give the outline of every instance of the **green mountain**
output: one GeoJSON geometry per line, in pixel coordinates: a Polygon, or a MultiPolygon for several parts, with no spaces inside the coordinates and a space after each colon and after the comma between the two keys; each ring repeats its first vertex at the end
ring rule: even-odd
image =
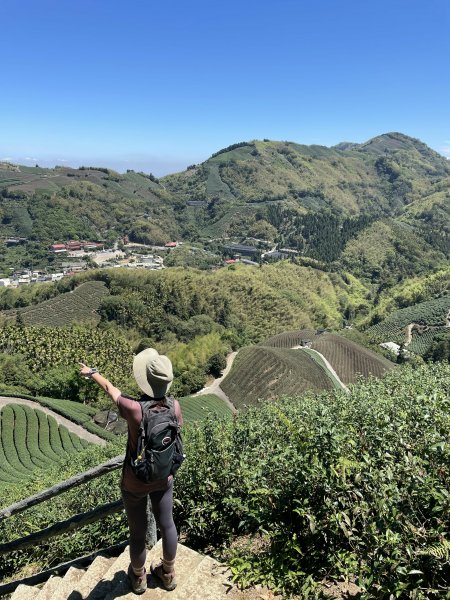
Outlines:
{"type": "Polygon", "coordinates": [[[218,151],[203,163],[158,180],[153,176],[131,171],[121,174],[105,168],[68,168],[42,169],[0,164],[0,236],[20,236],[37,245],[73,238],[114,240],[120,235],[128,235],[132,241],[159,244],[173,239],[200,240],[232,238],[238,241],[256,237],[297,251],[325,263],[339,262],[359,275],[378,281],[390,273],[397,277],[426,271],[432,266],[443,264],[450,254],[450,166],[447,160],[420,141],[400,133],[389,133],[374,138],[363,144],[343,143],[331,148],[265,140],[238,143],[218,151]]]}

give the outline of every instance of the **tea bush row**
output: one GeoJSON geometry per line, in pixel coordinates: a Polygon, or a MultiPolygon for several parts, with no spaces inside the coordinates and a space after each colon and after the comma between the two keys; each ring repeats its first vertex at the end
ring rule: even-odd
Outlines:
{"type": "Polygon", "coordinates": [[[232,537],[239,536],[244,541],[225,553],[237,580],[244,584],[265,583],[287,595],[302,592],[301,597],[316,597],[321,580],[351,579],[364,590],[363,598],[413,597],[418,598],[444,597],[450,578],[450,565],[447,551],[450,544],[450,443],[449,432],[450,394],[450,366],[437,364],[418,368],[404,367],[393,370],[382,379],[371,379],[350,387],[351,393],[324,393],[266,403],[239,414],[231,421],[208,420],[190,428],[186,440],[188,459],[178,475],[176,512],[189,545],[230,547],[232,537]]]}
{"type": "Polygon", "coordinates": [[[384,320],[368,329],[368,333],[381,341],[393,341],[400,343],[405,342],[405,329],[409,324],[414,323],[431,326],[440,326],[445,325],[450,309],[450,296],[443,296],[443,297],[420,303],[395,311],[384,320]]]}
{"type": "Polygon", "coordinates": [[[92,416],[96,414],[98,410],[91,406],[68,400],[64,400],[53,398],[37,397],[22,393],[16,394],[1,391],[0,387],[0,395],[7,397],[20,398],[30,400],[50,409],[73,422],[81,426],[88,431],[110,441],[114,440],[116,436],[110,432],[103,429],[92,420],[92,416]]]}
{"type": "Polygon", "coordinates": [[[15,483],[19,480],[28,480],[36,470],[48,468],[64,460],[67,456],[78,452],[86,447],[88,443],[58,424],[54,418],[30,407],[17,404],[8,404],[0,411],[0,479],[7,483],[15,483]]]}

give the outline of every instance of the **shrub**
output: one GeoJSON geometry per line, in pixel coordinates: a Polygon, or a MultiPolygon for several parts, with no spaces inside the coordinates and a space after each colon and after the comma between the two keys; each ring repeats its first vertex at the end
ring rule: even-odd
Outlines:
{"type": "Polygon", "coordinates": [[[231,421],[212,419],[188,429],[185,436],[188,459],[178,475],[177,488],[177,518],[184,528],[188,543],[201,546],[228,544],[233,536],[263,536],[263,542],[254,552],[245,547],[227,554],[236,579],[245,583],[264,583],[287,594],[298,592],[307,583],[312,590],[325,577],[332,579],[351,578],[366,591],[364,597],[405,597],[413,591],[423,590],[414,598],[436,597],[447,588],[450,572],[447,552],[450,539],[450,497],[447,490],[450,473],[450,452],[448,432],[450,401],[450,368],[442,364],[417,368],[403,367],[391,372],[382,380],[370,379],[351,388],[351,394],[329,393],[287,399],[261,405],[240,414],[231,421]]]}

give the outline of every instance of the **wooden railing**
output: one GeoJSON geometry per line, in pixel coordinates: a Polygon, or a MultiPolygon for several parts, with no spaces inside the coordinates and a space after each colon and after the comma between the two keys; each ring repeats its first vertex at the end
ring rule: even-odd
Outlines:
{"type": "MultiPolygon", "coordinates": [[[[69,531],[73,531],[91,523],[98,521],[111,514],[121,511],[123,507],[122,498],[115,501],[101,505],[90,511],[75,515],[64,521],[58,522],[42,530],[20,538],[0,544],[0,556],[13,551],[21,550],[39,543],[52,537],[60,535],[69,531]]],[[[39,493],[24,499],[0,511],[0,522],[31,507],[55,497],[68,490],[76,487],[121,467],[124,459],[124,455],[120,455],[83,473],[78,474],[39,493]]],[[[0,595],[12,593],[21,582],[30,585],[34,585],[46,580],[52,574],[63,574],[73,564],[82,565],[89,564],[100,551],[87,556],[80,557],[27,578],[0,585],[0,595]]],[[[148,501],[147,510],[149,517],[149,527],[147,533],[147,545],[151,548],[156,542],[156,525],[151,509],[151,505],[148,501]]],[[[120,543],[105,550],[110,552],[124,548],[127,542],[120,543]]]]}

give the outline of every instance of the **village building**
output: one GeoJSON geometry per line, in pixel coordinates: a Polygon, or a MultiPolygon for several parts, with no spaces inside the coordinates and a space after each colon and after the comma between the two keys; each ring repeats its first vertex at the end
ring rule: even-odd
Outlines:
{"type": "Polygon", "coordinates": [[[54,253],[60,253],[67,252],[67,250],[65,244],[52,244],[50,247],[50,251],[54,253]]]}
{"type": "Polygon", "coordinates": [[[258,254],[258,250],[256,247],[239,244],[232,244],[224,246],[224,251],[230,253],[234,255],[238,255],[252,257],[256,256],[258,254]]]}
{"type": "Polygon", "coordinates": [[[70,240],[65,244],[66,248],[68,251],[73,250],[81,250],[82,246],[82,244],[80,241],[70,240]]]}

